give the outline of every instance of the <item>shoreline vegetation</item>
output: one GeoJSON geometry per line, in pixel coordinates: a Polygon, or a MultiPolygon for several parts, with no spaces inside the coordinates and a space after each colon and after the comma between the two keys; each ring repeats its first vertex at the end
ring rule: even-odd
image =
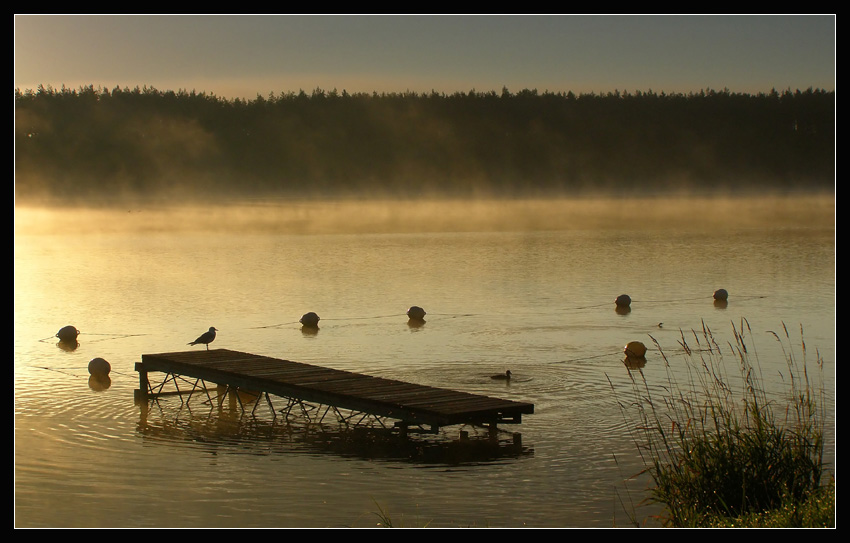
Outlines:
{"type": "MultiPolygon", "coordinates": [[[[749,323],[743,318],[738,328],[732,325],[734,340],[721,344],[708,327],[680,334],[678,349],[688,368],[672,371],[673,366],[682,366],[678,359],[674,363],[655,341],[668,372],[665,382],[650,382],[641,370],[630,371],[632,392],[622,394],[610,383],[652,483],[648,499],[663,506],[664,512],[655,520],[668,527],[835,527],[835,486],[834,465],[824,459],[825,392],[823,386],[823,360],[819,352],[808,353],[801,325],[799,345],[794,346],[784,322],[780,332],[770,332],[780,345],[786,364],[782,375],[787,387],[785,395],[765,392],[761,385],[761,370],[751,338],[749,323]],[[733,364],[739,372],[729,371],[733,364]]],[[[631,523],[637,527],[642,523],[631,513],[631,523]]]]}
{"type": "Polygon", "coordinates": [[[684,95],[645,91],[580,94],[531,90],[416,94],[412,92],[371,94],[322,89],[257,96],[256,100],[226,99],[195,90],[161,91],[152,87],[108,89],[91,85],[77,89],[43,87],[15,91],[15,197],[18,204],[40,200],[83,203],[143,198],[202,203],[272,199],[554,198],[592,195],[642,197],[648,195],[793,193],[799,191],[830,192],[835,186],[835,92],[815,89],[744,94],[709,89],[684,95]]]}

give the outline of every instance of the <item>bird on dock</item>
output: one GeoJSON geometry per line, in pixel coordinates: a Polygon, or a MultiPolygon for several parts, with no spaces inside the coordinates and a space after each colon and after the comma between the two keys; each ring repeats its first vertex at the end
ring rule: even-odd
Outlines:
{"type": "Polygon", "coordinates": [[[210,343],[215,339],[217,330],[215,327],[210,327],[208,331],[199,336],[196,340],[187,344],[193,346],[197,344],[205,344],[208,351],[209,342],[210,343]]]}
{"type": "Polygon", "coordinates": [[[510,370],[508,370],[503,374],[499,374],[493,375],[492,374],[491,379],[500,380],[510,380],[512,375],[510,370]]]}

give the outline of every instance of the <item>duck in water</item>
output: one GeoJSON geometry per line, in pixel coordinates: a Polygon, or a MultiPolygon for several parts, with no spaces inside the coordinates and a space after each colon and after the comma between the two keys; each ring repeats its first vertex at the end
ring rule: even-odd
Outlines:
{"type": "Polygon", "coordinates": [[[510,370],[508,370],[503,374],[499,374],[493,375],[492,374],[491,379],[500,380],[510,380],[512,374],[510,370]]]}

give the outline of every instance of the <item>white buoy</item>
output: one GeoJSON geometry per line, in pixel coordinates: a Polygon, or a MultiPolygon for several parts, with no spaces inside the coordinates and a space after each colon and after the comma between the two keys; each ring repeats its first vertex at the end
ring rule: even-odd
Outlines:
{"type": "Polygon", "coordinates": [[[98,357],[93,359],[89,362],[88,368],[89,374],[96,376],[106,376],[110,374],[111,368],[109,362],[102,358],[98,357]]]}
{"type": "Polygon", "coordinates": [[[631,341],[624,347],[624,352],[627,356],[637,358],[642,358],[646,355],[647,350],[646,346],[641,342],[637,341],[631,341]]]}
{"type": "Polygon", "coordinates": [[[631,300],[630,296],[626,294],[622,294],[616,298],[615,301],[616,306],[622,308],[630,306],[631,300]]]}
{"type": "Polygon", "coordinates": [[[426,314],[425,310],[421,307],[417,306],[412,306],[407,310],[407,315],[410,319],[419,320],[423,320],[426,314]]]}
{"type": "Polygon", "coordinates": [[[77,342],[77,337],[80,332],[73,326],[69,325],[62,328],[57,332],[56,337],[58,337],[60,341],[71,343],[77,342]]]}
{"type": "Polygon", "coordinates": [[[728,298],[728,293],[724,288],[723,290],[722,288],[715,291],[713,296],[715,300],[722,301],[726,301],[728,298]]]}
{"type": "Polygon", "coordinates": [[[309,312],[304,314],[301,318],[299,322],[304,326],[313,328],[317,327],[319,322],[320,318],[315,312],[309,312]]]}

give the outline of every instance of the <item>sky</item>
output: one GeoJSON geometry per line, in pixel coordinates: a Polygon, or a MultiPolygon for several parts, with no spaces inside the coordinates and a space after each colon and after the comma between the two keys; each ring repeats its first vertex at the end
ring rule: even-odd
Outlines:
{"type": "Polygon", "coordinates": [[[540,92],[605,93],[615,91],[696,92],[707,89],[752,93],[813,88],[835,90],[836,15],[423,15],[15,15],[14,86],[20,90],[36,89],[39,84],[76,89],[88,85],[105,88],[147,86],[162,90],[194,90],[230,99],[319,89],[355,92],[455,92],[536,89],[540,92]]]}

